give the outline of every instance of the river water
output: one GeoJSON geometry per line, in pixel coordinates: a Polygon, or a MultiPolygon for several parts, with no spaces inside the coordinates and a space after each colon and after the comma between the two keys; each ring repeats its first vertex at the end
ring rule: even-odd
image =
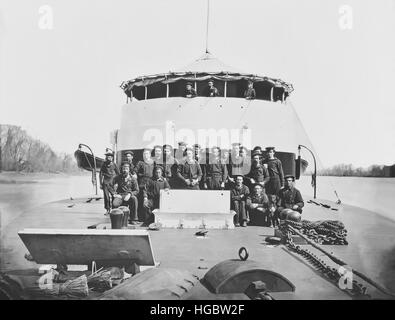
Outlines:
{"type": "MultiPolygon", "coordinates": [[[[392,220],[395,220],[394,199],[395,201],[395,178],[378,178],[356,177],[339,177],[317,176],[317,198],[335,201],[337,200],[335,189],[342,203],[360,207],[375,212],[392,220]]],[[[311,186],[311,176],[302,176],[300,180],[296,182],[297,187],[300,189],[302,193],[309,196],[313,196],[313,189],[311,186]]]]}
{"type": "MultiPolygon", "coordinates": [[[[91,184],[91,174],[74,176],[62,175],[46,175],[34,174],[36,175],[8,173],[4,172],[0,174],[0,220],[1,230],[22,213],[33,207],[36,207],[46,203],[64,199],[83,197],[94,195],[95,190],[91,184]]],[[[98,193],[102,192],[99,188],[98,193]]]]}

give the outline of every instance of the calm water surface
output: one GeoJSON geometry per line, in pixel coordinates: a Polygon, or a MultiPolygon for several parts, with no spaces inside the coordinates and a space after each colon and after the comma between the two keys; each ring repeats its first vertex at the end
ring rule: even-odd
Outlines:
{"type": "MultiPolygon", "coordinates": [[[[348,204],[370,210],[393,220],[395,220],[394,199],[395,201],[395,178],[376,178],[354,177],[325,177],[319,176],[317,179],[317,198],[327,199],[333,201],[337,200],[334,190],[336,190],[339,197],[344,204],[348,204]]],[[[302,193],[311,196],[313,195],[313,189],[311,186],[311,176],[304,176],[296,183],[302,193]]]]}

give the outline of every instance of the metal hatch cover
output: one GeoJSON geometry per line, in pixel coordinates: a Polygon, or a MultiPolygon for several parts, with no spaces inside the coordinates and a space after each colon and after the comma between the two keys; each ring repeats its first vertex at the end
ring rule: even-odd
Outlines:
{"type": "Polygon", "coordinates": [[[243,261],[239,260],[226,260],[217,264],[208,271],[202,280],[203,285],[210,291],[217,294],[228,293],[244,293],[250,284],[255,281],[261,281],[265,283],[268,291],[271,292],[291,292],[295,291],[295,286],[287,278],[276,272],[270,270],[266,270],[262,264],[252,260],[243,261]]]}

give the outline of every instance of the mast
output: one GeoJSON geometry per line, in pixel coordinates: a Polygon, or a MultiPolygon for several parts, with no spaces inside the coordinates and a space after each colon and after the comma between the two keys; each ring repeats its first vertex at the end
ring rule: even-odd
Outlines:
{"type": "Polygon", "coordinates": [[[206,53],[209,53],[208,48],[208,43],[209,27],[209,14],[210,0],[207,0],[207,16],[206,33],[206,53]]]}

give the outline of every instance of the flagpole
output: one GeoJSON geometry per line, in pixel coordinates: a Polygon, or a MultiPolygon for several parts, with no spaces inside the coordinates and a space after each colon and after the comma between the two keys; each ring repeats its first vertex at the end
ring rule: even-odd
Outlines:
{"type": "Polygon", "coordinates": [[[208,43],[209,27],[209,0],[207,0],[207,18],[206,33],[206,53],[209,53],[208,48],[208,43]]]}

